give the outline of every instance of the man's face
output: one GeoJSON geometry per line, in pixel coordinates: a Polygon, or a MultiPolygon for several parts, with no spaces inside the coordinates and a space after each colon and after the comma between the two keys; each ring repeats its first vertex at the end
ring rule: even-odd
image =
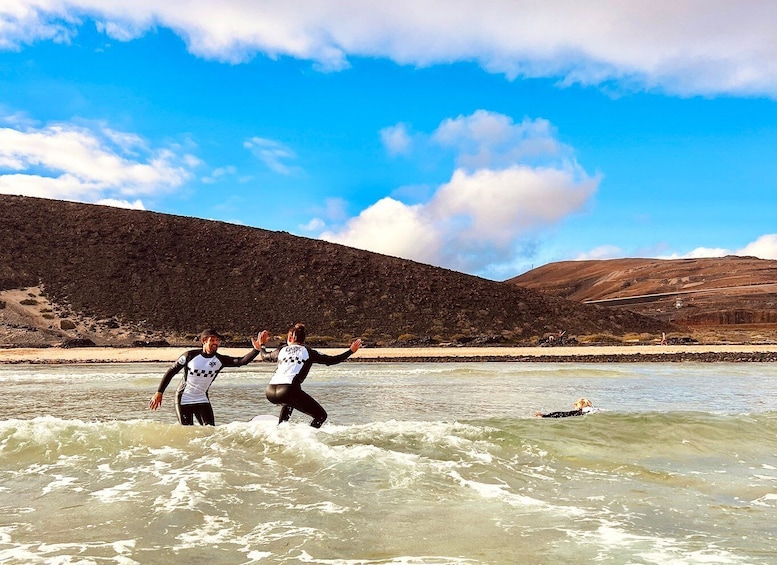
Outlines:
{"type": "Polygon", "coordinates": [[[220,338],[213,336],[208,336],[202,340],[203,346],[203,351],[208,354],[212,354],[216,352],[220,344],[220,338]]]}

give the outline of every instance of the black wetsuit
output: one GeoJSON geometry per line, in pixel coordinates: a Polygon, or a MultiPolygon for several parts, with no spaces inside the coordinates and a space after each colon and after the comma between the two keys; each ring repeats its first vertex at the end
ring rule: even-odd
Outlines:
{"type": "Polygon", "coordinates": [[[208,391],[212,383],[224,367],[236,367],[248,364],[257,357],[259,351],[254,349],[241,358],[227,356],[217,353],[208,355],[202,349],[186,351],[168,370],[159,385],[158,392],[163,393],[173,378],[180,370],[184,368],[184,375],[176,393],[176,411],[179,422],[183,425],[193,425],[195,417],[201,425],[215,425],[214,414],[208,396],[208,391]]]}
{"type": "Polygon", "coordinates": [[[302,390],[301,385],[306,378],[313,364],[333,365],[342,362],[354,353],[349,349],[342,353],[334,356],[323,354],[304,345],[296,344],[289,344],[268,354],[263,353],[262,359],[278,360],[278,367],[266,389],[266,396],[269,401],[282,407],[279,419],[279,423],[289,420],[294,408],[312,417],[311,426],[318,428],[327,420],[327,413],[318,402],[302,390]]]}
{"type": "Polygon", "coordinates": [[[580,416],[584,415],[593,411],[592,407],[585,407],[585,408],[568,411],[559,411],[541,415],[542,418],[561,418],[575,416],[580,416]]]}

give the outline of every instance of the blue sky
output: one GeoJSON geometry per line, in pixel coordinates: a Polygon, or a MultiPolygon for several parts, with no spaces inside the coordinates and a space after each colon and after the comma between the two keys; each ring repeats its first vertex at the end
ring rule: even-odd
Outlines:
{"type": "Polygon", "coordinates": [[[550,262],[583,258],[719,256],[736,253],[777,260],[777,25],[777,4],[767,1],[681,0],[523,3],[481,0],[268,2],[249,0],[192,1],[164,6],[145,0],[5,0],[0,3],[0,192],[113,205],[237,223],[335,242],[502,280],[550,262]]]}

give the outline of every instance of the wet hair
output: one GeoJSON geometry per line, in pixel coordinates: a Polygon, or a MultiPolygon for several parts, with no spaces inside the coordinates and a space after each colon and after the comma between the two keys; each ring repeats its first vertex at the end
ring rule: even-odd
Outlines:
{"type": "Polygon", "coordinates": [[[306,336],[306,332],[305,325],[301,323],[297,323],[289,329],[288,335],[290,340],[292,340],[297,343],[302,344],[304,343],[306,336]]]}
{"type": "Polygon", "coordinates": [[[574,406],[579,410],[585,407],[592,407],[592,405],[591,401],[585,398],[580,398],[579,400],[575,402],[574,406]]]}

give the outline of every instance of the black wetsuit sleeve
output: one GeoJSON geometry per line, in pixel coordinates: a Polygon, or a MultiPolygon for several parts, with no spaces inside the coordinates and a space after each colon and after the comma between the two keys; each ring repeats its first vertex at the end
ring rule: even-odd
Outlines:
{"type": "Polygon", "coordinates": [[[260,351],[256,349],[252,349],[251,351],[246,354],[241,358],[224,356],[217,354],[222,363],[224,367],[237,367],[245,365],[251,362],[259,355],[260,351]]]}
{"type": "Polygon", "coordinates": [[[173,377],[186,365],[193,355],[200,352],[197,350],[187,352],[178,358],[174,364],[167,370],[160,383],[158,389],[158,393],[164,393],[167,387],[170,383],[173,377]]]}
{"type": "Polygon", "coordinates": [[[575,410],[571,411],[559,411],[541,415],[544,418],[561,418],[575,416],[580,416],[584,414],[582,410],[575,410]]]}
{"type": "Polygon", "coordinates": [[[342,353],[337,355],[329,355],[323,354],[313,349],[309,349],[310,359],[312,363],[323,364],[329,366],[337,364],[349,358],[354,353],[349,349],[342,353]]]}

